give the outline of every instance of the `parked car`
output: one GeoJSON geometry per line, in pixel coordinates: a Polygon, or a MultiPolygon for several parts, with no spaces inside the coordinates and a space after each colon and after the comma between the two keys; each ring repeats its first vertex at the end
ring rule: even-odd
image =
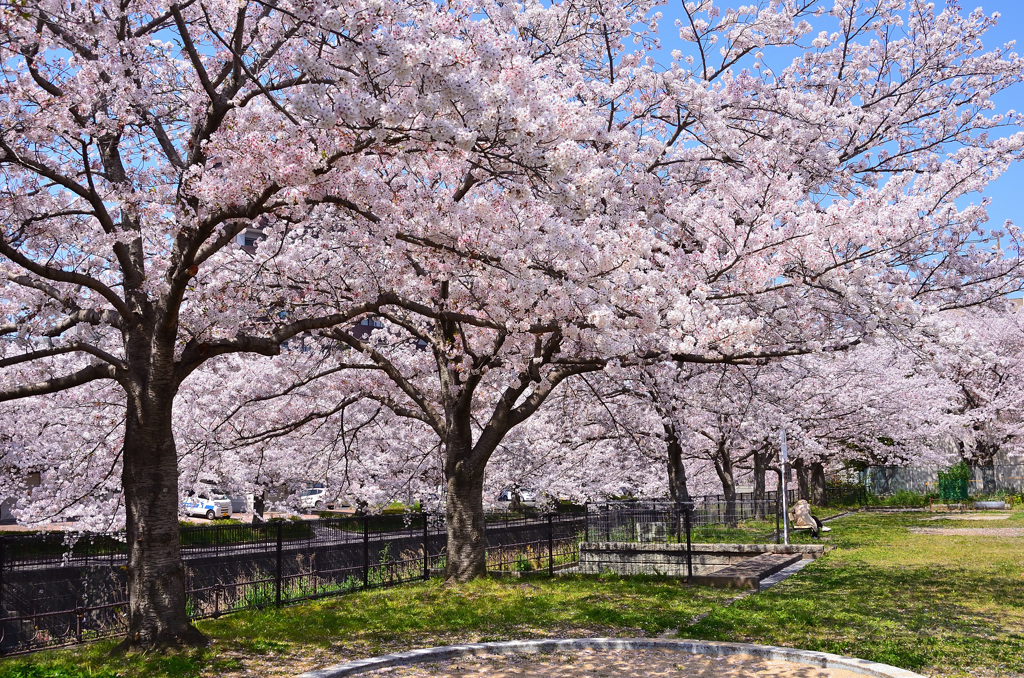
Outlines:
{"type": "Polygon", "coordinates": [[[334,502],[329,500],[328,489],[323,487],[303,489],[300,495],[299,508],[306,511],[311,510],[318,511],[326,508],[330,509],[334,508],[334,502]]]}
{"type": "Polygon", "coordinates": [[[191,493],[181,504],[182,513],[187,516],[203,516],[210,520],[232,516],[232,502],[223,491],[216,490],[205,492],[197,494],[191,493]]]}

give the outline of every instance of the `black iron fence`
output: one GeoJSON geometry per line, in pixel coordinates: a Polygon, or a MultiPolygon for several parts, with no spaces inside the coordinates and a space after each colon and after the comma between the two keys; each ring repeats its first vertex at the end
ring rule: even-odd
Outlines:
{"type": "Polygon", "coordinates": [[[577,564],[579,559],[579,542],[584,540],[586,528],[586,515],[582,513],[567,514],[546,514],[539,523],[536,518],[519,518],[490,521],[487,530],[487,568],[493,572],[519,572],[546,571],[552,576],[555,571],[577,564]]]}
{"type": "Polygon", "coordinates": [[[636,542],[703,543],[754,543],[779,542],[781,537],[782,503],[775,498],[758,500],[746,499],[728,500],[719,494],[695,498],[690,502],[675,502],[667,500],[641,500],[594,503],[588,505],[586,532],[586,541],[636,542]]]}
{"type": "Polygon", "coordinates": [[[824,506],[829,507],[855,507],[862,506],[868,503],[868,495],[867,490],[863,485],[855,483],[834,483],[825,486],[824,499],[824,506]]]}
{"type": "MultiPolygon", "coordinates": [[[[425,579],[443,569],[446,563],[446,536],[443,516],[422,512],[396,515],[335,517],[304,521],[274,521],[258,525],[232,524],[182,526],[180,547],[185,568],[188,615],[195,620],[241,610],[267,607],[425,579]]],[[[123,535],[81,535],[72,543],[68,533],[0,536],[0,654],[16,653],[121,634],[127,629],[127,557],[123,535]]],[[[688,503],[654,500],[591,503],[576,513],[534,515],[510,514],[489,515],[486,524],[486,558],[489,572],[552,574],[578,564],[580,541],[632,541],[761,543],[780,540],[781,502],[774,491],[761,500],[744,493],[729,501],[722,494],[699,497],[688,503]]],[[[796,502],[796,492],[790,491],[789,501],[796,502]]]]}
{"type": "MultiPolygon", "coordinates": [[[[397,515],[351,516],[304,521],[275,521],[257,525],[221,524],[181,527],[182,556],[185,567],[188,615],[194,619],[213,617],[239,610],[277,606],[359,590],[384,587],[425,579],[446,565],[444,517],[422,512],[397,515]]],[[[0,536],[0,654],[22,652],[121,634],[127,630],[127,560],[123,535],[82,535],[72,544],[68,533],[0,536]]],[[[551,572],[578,561],[578,544],[586,527],[583,514],[523,516],[495,515],[486,523],[488,569],[495,571],[551,572]]]]}

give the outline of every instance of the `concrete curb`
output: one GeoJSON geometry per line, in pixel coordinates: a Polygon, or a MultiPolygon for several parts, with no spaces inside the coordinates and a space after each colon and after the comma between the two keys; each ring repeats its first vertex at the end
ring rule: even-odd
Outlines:
{"type": "Polygon", "coordinates": [[[384,668],[484,654],[506,654],[591,649],[608,650],[657,649],[675,650],[683,654],[723,656],[742,654],[770,660],[786,661],[824,668],[840,669],[875,678],[925,678],[919,674],[888,665],[826,653],[773,646],[737,643],[685,640],[648,639],[585,638],[581,639],[547,639],[478,643],[428,648],[364,659],[303,673],[296,678],[341,678],[384,668]]]}

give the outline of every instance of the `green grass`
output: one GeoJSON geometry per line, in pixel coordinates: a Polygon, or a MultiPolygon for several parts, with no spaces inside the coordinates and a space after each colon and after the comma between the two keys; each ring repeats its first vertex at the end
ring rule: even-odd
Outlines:
{"type": "Polygon", "coordinates": [[[310,667],[392,651],[450,643],[547,636],[652,636],[676,628],[680,637],[764,643],[826,651],[888,663],[932,676],[1017,678],[1024,673],[1024,538],[916,535],[908,527],[1018,527],[1024,524],[1024,511],[1015,511],[1009,520],[966,521],[954,514],[950,520],[926,521],[928,513],[859,514],[838,519],[823,541],[839,547],[767,593],[748,596],[726,607],[725,602],[735,594],[657,578],[575,577],[480,581],[448,588],[437,580],[360,593],[277,610],[245,612],[198,624],[214,642],[204,650],[113,658],[107,655],[114,641],[0,661],[0,676],[15,678],[126,678],[135,676],[204,678],[236,672],[297,674],[310,667]],[[706,610],[711,613],[699,623],[694,619],[706,610]]]}
{"type": "Polygon", "coordinates": [[[217,676],[229,669],[229,665],[266,661],[277,663],[327,653],[335,661],[418,647],[459,642],[552,636],[653,635],[685,624],[732,595],[720,590],[686,586],[677,581],[661,578],[567,577],[554,579],[508,580],[483,580],[456,587],[446,587],[438,580],[367,592],[276,610],[240,613],[197,624],[214,642],[207,650],[113,658],[107,655],[115,642],[105,641],[79,648],[41,652],[29,657],[0,660],[0,676],[7,678],[126,678],[130,676],[179,677],[217,676]]]}
{"type": "Polygon", "coordinates": [[[782,645],[849,655],[895,665],[934,676],[1012,676],[1024,673],[1024,538],[918,535],[908,532],[907,527],[1012,527],[1024,520],[1024,512],[1016,512],[1010,521],[923,521],[928,514],[857,514],[833,524],[832,543],[840,547],[768,592],[743,599],[729,608],[718,609],[695,626],[681,630],[681,636],[782,645]]]}

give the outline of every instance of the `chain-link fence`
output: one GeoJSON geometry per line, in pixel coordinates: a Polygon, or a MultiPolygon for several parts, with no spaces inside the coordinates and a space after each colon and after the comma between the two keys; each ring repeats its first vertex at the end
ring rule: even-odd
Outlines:
{"type": "MultiPolygon", "coordinates": [[[[878,496],[888,496],[901,492],[912,492],[925,495],[939,493],[939,472],[944,469],[937,467],[917,467],[875,466],[867,469],[866,476],[867,489],[872,494],[878,496]]],[[[967,482],[968,494],[973,497],[1006,493],[1019,494],[1024,493],[1024,464],[997,464],[986,466],[970,466],[971,476],[967,482]]]]}

